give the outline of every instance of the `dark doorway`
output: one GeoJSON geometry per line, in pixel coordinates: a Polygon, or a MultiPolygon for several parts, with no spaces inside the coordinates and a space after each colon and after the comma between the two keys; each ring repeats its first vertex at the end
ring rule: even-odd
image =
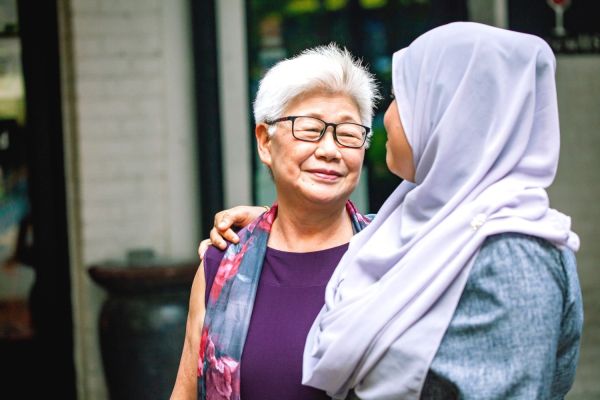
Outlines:
{"type": "Polygon", "coordinates": [[[17,0],[18,32],[21,45],[21,58],[24,87],[26,116],[21,132],[27,173],[27,189],[29,204],[29,212],[23,222],[29,229],[33,238],[29,243],[29,248],[21,249],[25,261],[35,273],[28,301],[32,330],[32,336],[16,340],[0,340],[0,358],[7,374],[3,375],[2,393],[13,393],[21,399],[48,397],[66,399],[76,399],[76,387],[73,351],[73,331],[64,168],[59,57],[59,46],[57,1],[17,0]]]}
{"type": "Polygon", "coordinates": [[[192,38],[194,62],[194,76],[196,99],[196,107],[195,112],[197,124],[197,135],[199,146],[198,159],[200,163],[199,169],[201,178],[200,183],[201,215],[201,237],[208,237],[209,232],[212,227],[214,214],[223,209],[223,170],[221,154],[221,144],[219,97],[219,81],[217,61],[218,57],[215,17],[215,0],[201,1],[190,0],[190,5],[192,28],[192,38]]]}

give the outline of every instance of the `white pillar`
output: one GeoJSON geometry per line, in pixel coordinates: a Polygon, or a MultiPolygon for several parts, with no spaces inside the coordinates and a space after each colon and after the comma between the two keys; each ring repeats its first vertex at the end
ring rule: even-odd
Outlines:
{"type": "Polygon", "coordinates": [[[216,15],[219,81],[220,115],[221,126],[224,186],[224,202],[226,207],[242,204],[252,204],[252,165],[250,156],[251,134],[249,127],[249,116],[247,62],[245,0],[229,0],[227,1],[216,1],[216,15]]]}
{"type": "Polygon", "coordinates": [[[494,24],[496,27],[508,29],[508,7],[507,0],[494,0],[494,24]]]}
{"type": "Polygon", "coordinates": [[[508,28],[508,4],[507,0],[468,0],[468,8],[471,21],[477,22],[501,28],[508,28]]]}
{"type": "Polygon", "coordinates": [[[188,259],[195,256],[195,251],[199,239],[200,215],[198,207],[198,158],[194,111],[193,60],[190,8],[187,0],[171,0],[163,13],[164,28],[163,43],[164,56],[165,108],[165,120],[168,134],[167,139],[168,206],[167,219],[168,238],[167,253],[170,257],[178,259],[188,259]]]}

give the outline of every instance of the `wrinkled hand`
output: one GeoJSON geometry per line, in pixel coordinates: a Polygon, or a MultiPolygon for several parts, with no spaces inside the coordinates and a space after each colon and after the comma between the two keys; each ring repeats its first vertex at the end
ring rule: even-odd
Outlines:
{"type": "Polygon", "coordinates": [[[212,245],[222,250],[227,247],[227,241],[236,243],[240,240],[232,228],[233,227],[243,228],[259,216],[265,211],[265,207],[257,206],[238,206],[216,213],[214,219],[214,225],[210,232],[210,239],[206,239],[200,242],[198,249],[198,255],[202,261],[208,246],[212,245]]]}

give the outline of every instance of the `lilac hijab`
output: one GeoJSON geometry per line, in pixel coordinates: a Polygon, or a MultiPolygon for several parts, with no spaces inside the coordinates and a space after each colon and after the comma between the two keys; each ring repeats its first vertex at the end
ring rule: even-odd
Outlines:
{"type": "Polygon", "coordinates": [[[312,326],[304,350],[303,383],[325,390],[336,399],[344,399],[351,388],[362,399],[418,399],[428,370],[461,295],[474,259],[487,236],[504,232],[518,232],[543,238],[558,246],[578,250],[579,238],[570,230],[570,218],[550,208],[546,188],[552,183],[557,169],[559,150],[559,124],[554,76],[555,59],[548,45],[537,37],[473,23],[452,23],[427,32],[393,56],[393,85],[401,120],[413,153],[416,170],[415,183],[403,182],[386,201],[372,223],[354,238],[327,286],[325,305],[312,326]]]}

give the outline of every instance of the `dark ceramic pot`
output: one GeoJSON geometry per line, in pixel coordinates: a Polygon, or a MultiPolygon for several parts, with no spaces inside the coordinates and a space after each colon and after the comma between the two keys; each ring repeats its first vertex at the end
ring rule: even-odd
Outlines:
{"type": "Polygon", "coordinates": [[[100,318],[100,341],[104,371],[111,400],[152,399],[168,399],[175,381],[184,338],[190,289],[197,266],[188,264],[163,266],[96,266],[89,269],[90,277],[107,291],[109,295],[102,307],[100,318]]]}

